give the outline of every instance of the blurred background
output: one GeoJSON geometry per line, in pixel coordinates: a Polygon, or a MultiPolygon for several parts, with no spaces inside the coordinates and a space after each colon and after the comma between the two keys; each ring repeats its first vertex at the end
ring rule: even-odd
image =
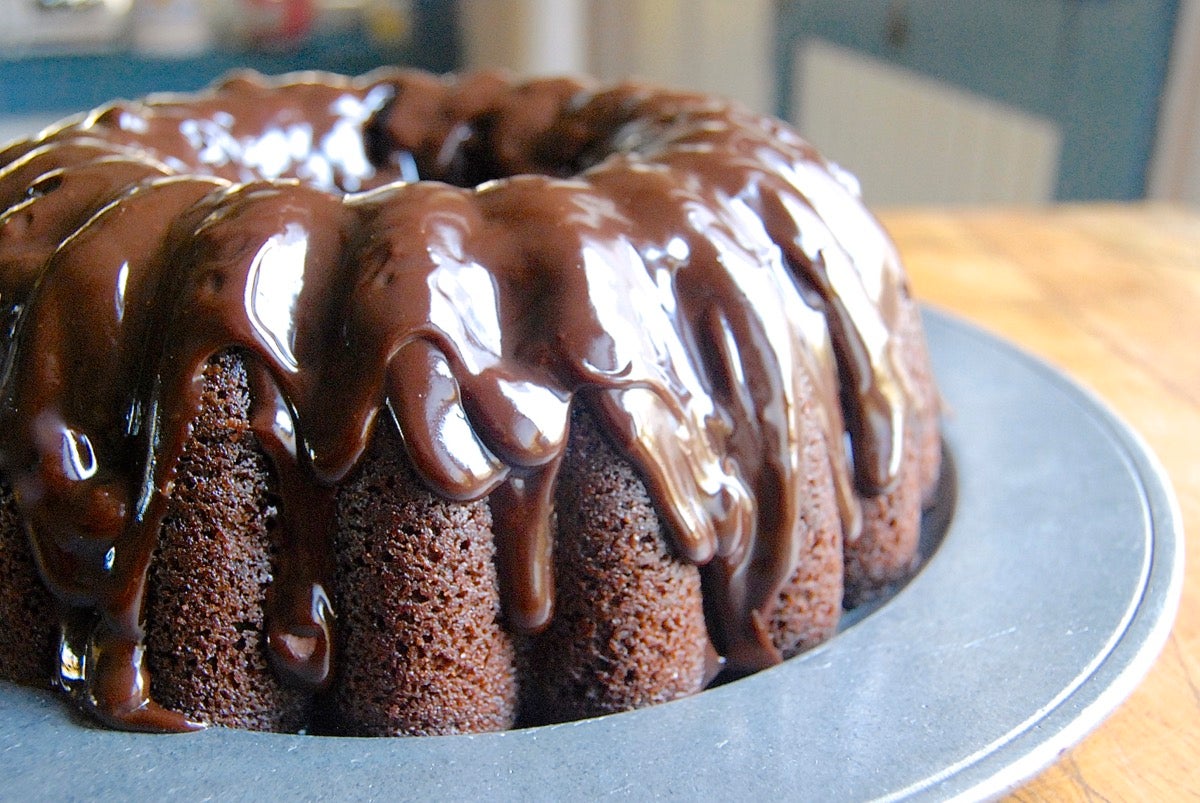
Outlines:
{"type": "Polygon", "coordinates": [[[869,202],[876,205],[1042,204],[1055,201],[1165,199],[1200,205],[1200,0],[522,0],[0,0],[0,140],[29,133],[72,111],[156,91],[197,89],[230,69],[246,66],[272,73],[314,68],[356,74],[384,64],[405,64],[440,72],[490,66],[525,74],[590,73],[608,81],[634,76],[670,85],[720,93],[791,121],[826,154],[858,174],[869,202]]]}

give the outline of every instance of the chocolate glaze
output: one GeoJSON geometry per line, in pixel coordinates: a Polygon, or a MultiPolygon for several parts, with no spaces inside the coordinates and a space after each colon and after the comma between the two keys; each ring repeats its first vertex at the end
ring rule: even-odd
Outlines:
{"type": "Polygon", "coordinates": [[[907,289],[890,243],[839,173],[787,127],[707,97],[626,85],[600,90],[570,79],[514,84],[490,74],[448,79],[387,70],[357,80],[305,74],[277,82],[240,74],[202,95],[112,104],[0,152],[0,301],[12,323],[1,380],[0,459],[27,523],[40,569],[64,609],[61,684],[102,717],[123,727],[181,731],[194,725],[152,703],[141,648],[146,573],[209,358],[232,347],[248,355],[255,431],[277,474],[282,513],[279,558],[268,600],[268,644],[277,670],[301,686],[321,689],[333,671],[330,536],[336,490],[363,454],[380,414],[393,417],[417,473],[436,492],[458,501],[488,497],[493,510],[504,611],[511,628],[536,633],[553,617],[553,487],[566,444],[572,403],[586,404],[642,474],[682,556],[706,567],[715,638],[731,668],[755,669],[781,660],[763,626],[765,612],[797,565],[796,522],[803,515],[798,396],[804,386],[818,389],[844,528],[851,538],[859,526],[859,495],[878,494],[894,483],[912,398],[892,341],[907,289]]]}

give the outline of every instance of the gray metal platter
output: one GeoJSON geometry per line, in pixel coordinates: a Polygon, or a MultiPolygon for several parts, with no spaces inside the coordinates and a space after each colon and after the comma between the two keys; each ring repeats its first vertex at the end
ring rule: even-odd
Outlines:
{"type": "Polygon", "coordinates": [[[0,685],[0,796],[51,798],[182,798],[592,799],[604,796],[751,799],[766,795],[825,800],[986,798],[1001,793],[1049,764],[1111,712],[1145,675],[1169,632],[1182,586],[1183,541],[1177,508],[1162,470],[1137,436],[1093,397],[1050,367],[964,322],[930,310],[925,316],[937,374],[950,409],[944,429],[959,479],[957,509],[940,545],[917,576],[883,605],[825,645],[782,665],[694,697],[645,710],[563,725],[477,736],[369,739],[257,734],[217,729],[181,737],[110,732],[90,725],[52,695],[0,685]]]}

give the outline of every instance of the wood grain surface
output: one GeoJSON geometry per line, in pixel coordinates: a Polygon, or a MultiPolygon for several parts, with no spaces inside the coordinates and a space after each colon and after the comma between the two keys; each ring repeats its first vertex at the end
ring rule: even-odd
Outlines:
{"type": "Polygon", "coordinates": [[[1010,797],[1013,801],[1138,801],[1200,800],[1200,309],[1200,212],[1164,205],[1087,205],[1015,210],[884,210],[880,215],[899,247],[920,299],[968,319],[1049,361],[1097,394],[1142,435],[1165,466],[1180,502],[1188,556],[1182,602],[1172,635],[1144,682],[1107,721],[1057,762],[1010,797]]]}

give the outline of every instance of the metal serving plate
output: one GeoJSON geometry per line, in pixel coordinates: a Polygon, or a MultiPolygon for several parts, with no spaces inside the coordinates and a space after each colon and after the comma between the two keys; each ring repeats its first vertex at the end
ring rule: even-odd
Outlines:
{"type": "Polygon", "coordinates": [[[216,729],[194,735],[160,736],[109,732],[83,721],[52,695],[0,685],[0,794],[21,797],[343,798],[572,799],[605,797],[746,798],[770,795],[828,800],[907,796],[934,798],[993,796],[1031,776],[1084,736],[1123,700],[1147,671],[1167,636],[1181,591],[1183,543],[1178,512],[1163,472],[1137,436],[1087,393],[1046,365],[961,321],[931,311],[926,317],[937,373],[950,408],[945,430],[959,477],[957,510],[940,546],[918,576],[884,605],[825,645],[783,665],[676,703],[583,722],[482,736],[363,739],[256,734],[216,729]]]}

